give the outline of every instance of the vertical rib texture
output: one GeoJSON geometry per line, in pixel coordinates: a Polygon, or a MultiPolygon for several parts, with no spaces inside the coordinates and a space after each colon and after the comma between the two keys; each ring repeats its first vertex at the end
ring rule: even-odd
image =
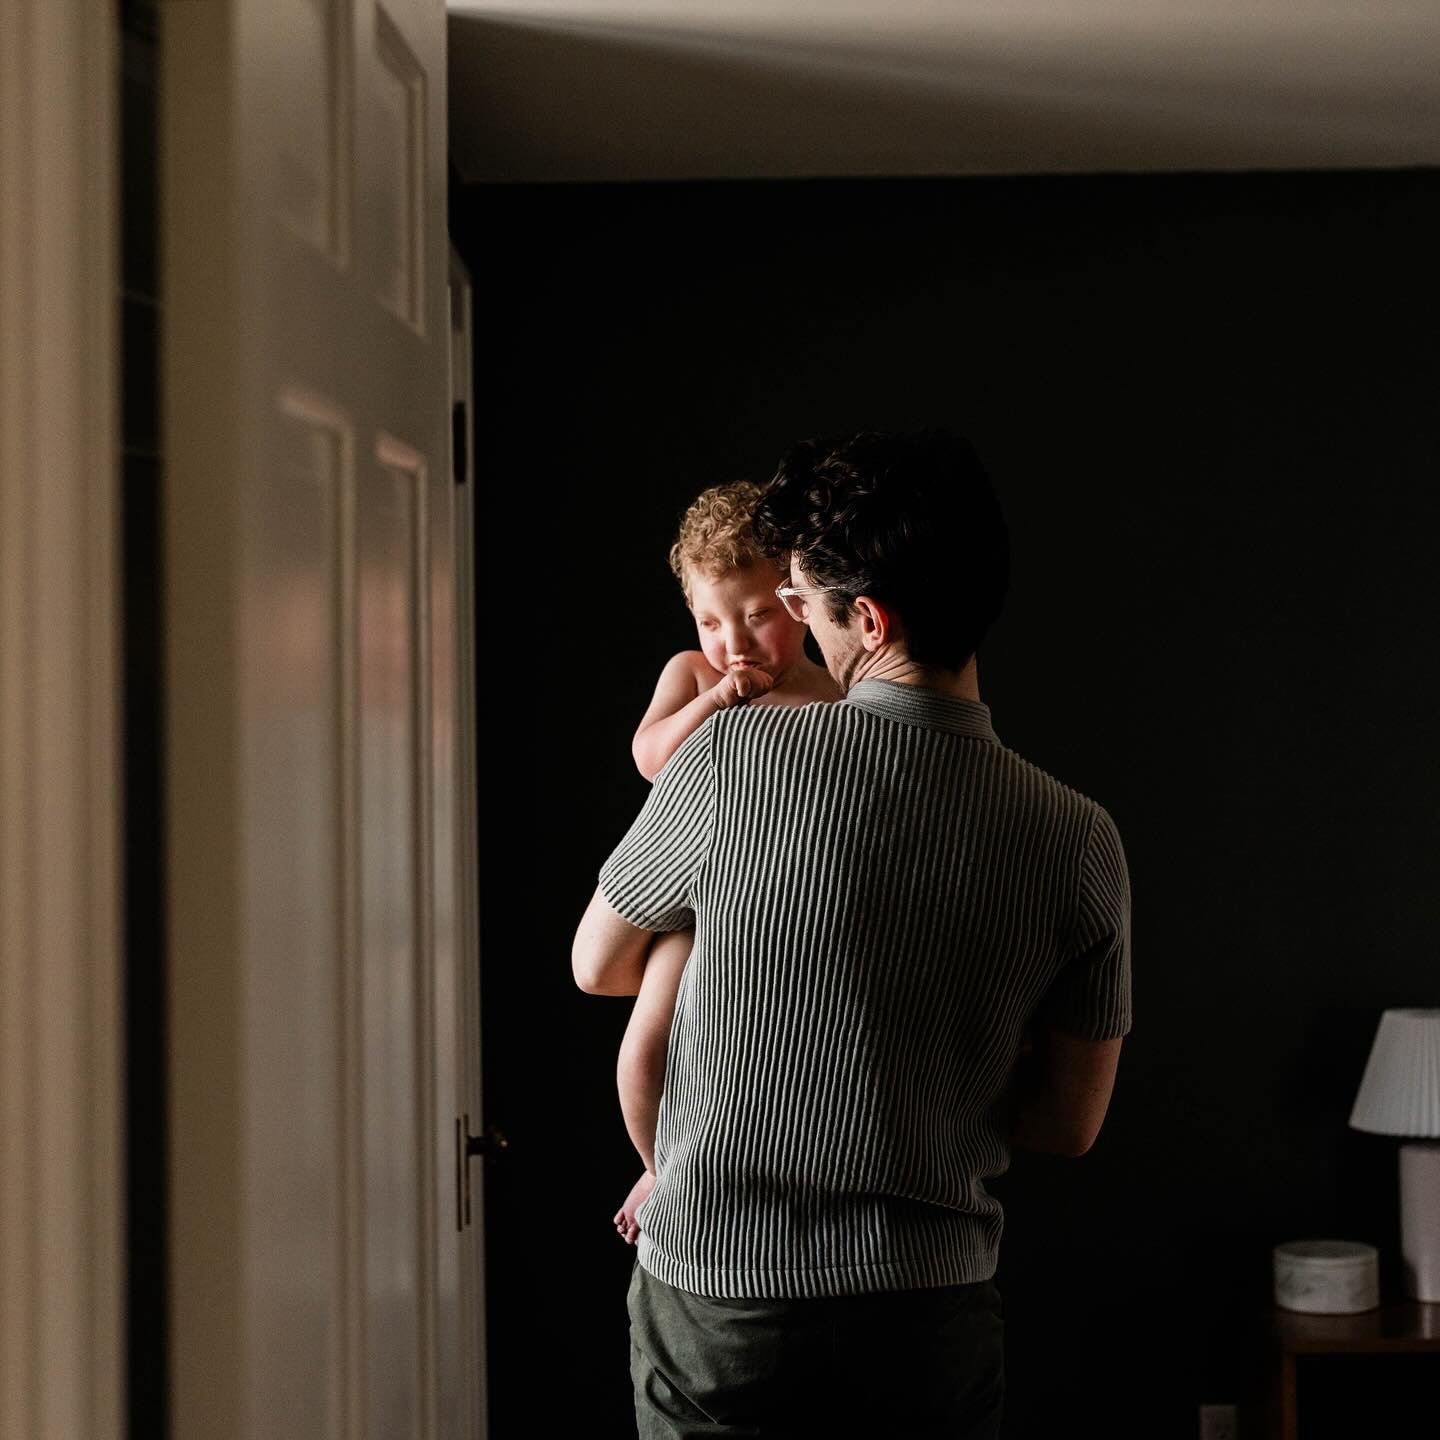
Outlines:
{"type": "Polygon", "coordinates": [[[600,890],[621,917],[647,930],[696,929],[677,1001],[656,1142],[657,1185],[640,1212],[639,1263],[660,1280],[700,1295],[767,1298],[827,1296],[972,1282],[994,1275],[1002,1226],[1001,1207],[984,1186],[1010,1162],[997,1107],[1016,1057],[1022,1027],[1033,1015],[1090,1040],[1124,1035],[1130,1027],[1130,896],[1123,846],[1107,812],[998,743],[985,705],[894,682],[862,680],[836,705],[738,707],[711,718],[670,758],[635,823],[601,870],[600,890]]]}

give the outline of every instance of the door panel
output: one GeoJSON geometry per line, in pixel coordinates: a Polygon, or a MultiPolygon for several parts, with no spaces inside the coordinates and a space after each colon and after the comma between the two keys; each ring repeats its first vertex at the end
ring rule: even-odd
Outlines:
{"type": "Polygon", "coordinates": [[[365,1258],[368,1414],[373,1434],[411,1438],[420,1432],[423,1369],[420,1334],[422,1243],[416,1224],[421,1202],[420,1095],[420,837],[418,831],[417,493],[415,476],[375,466],[360,488],[357,509],[360,885],[366,1243],[365,1258]]]}
{"type": "Polygon", "coordinates": [[[174,1332],[175,1436],[457,1440],[470,1435],[459,1338],[452,1129],[461,1108],[455,1056],[455,658],[446,294],[443,4],[407,0],[190,0],[162,11],[168,607],[174,1332]]]}
{"type": "Polygon", "coordinates": [[[273,431],[274,462],[258,476],[243,541],[251,567],[237,638],[242,665],[238,679],[242,837],[241,1017],[254,1075],[266,1077],[246,1098],[239,1137],[250,1160],[242,1175],[244,1226],[255,1239],[248,1282],[248,1346],[254,1355],[256,1412],[286,1416],[303,1434],[341,1436],[344,1400],[340,1392],[344,1256],[342,1195],[336,1181],[343,1142],[339,1127],[343,1014],[335,1005],[342,983],[340,761],[335,705],[340,683],[339,512],[347,474],[347,437],[336,413],[306,397],[286,393],[273,431]]]}

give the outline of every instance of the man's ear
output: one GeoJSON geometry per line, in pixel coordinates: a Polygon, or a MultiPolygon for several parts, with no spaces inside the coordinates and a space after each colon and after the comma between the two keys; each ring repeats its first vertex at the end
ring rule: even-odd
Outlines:
{"type": "Polygon", "coordinates": [[[895,640],[901,633],[897,615],[892,609],[868,596],[859,596],[852,602],[859,615],[861,644],[868,651],[874,651],[895,640]]]}

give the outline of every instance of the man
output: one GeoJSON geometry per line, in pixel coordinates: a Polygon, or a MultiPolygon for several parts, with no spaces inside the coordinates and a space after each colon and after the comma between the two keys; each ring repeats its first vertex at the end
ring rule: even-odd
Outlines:
{"type": "Polygon", "coordinates": [[[778,596],[811,630],[843,700],[797,708],[736,707],[705,722],[669,760],[634,825],[608,861],[574,942],[574,977],[590,993],[635,994],[651,933],[695,925],[676,1009],[656,1145],[657,1185],[645,1205],[629,1296],[632,1375],[640,1437],[869,1434],[990,1438],[998,1434],[1003,1394],[1002,1313],[994,1276],[1003,1216],[983,1181],[1006,1170],[1011,1145],[1078,1157],[1092,1145],[1109,1104],[1122,1036],[1130,1029],[1129,883],[1121,841],[1107,811],[1002,746],[979,698],[975,652],[1002,607],[1009,571],[1006,527],[980,465],[963,441],[930,431],[916,436],[864,435],[792,449],[766,490],[753,521],[759,547],[789,569],[778,596]]]}

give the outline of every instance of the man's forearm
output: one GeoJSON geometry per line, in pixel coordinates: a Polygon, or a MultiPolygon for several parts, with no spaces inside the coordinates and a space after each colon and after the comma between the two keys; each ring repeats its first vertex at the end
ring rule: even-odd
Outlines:
{"type": "Polygon", "coordinates": [[[1008,1141],[1012,1147],[1033,1152],[1075,1158],[1084,1153],[1088,1147],[1068,1128],[1059,1123],[1051,1113],[1037,1105],[1019,1106],[1012,1117],[1008,1141]]]}
{"type": "Polygon", "coordinates": [[[1033,1044],[1023,1044],[1004,1100],[1008,1108],[1008,1131],[1010,1143],[1021,1148],[1070,1157],[1085,1155],[1094,1143],[1102,1127],[1112,1092],[1122,1041],[1120,1037],[1092,1040],[1046,1024],[1037,1028],[1033,1044]]]}
{"type": "Polygon", "coordinates": [[[1039,1153],[1071,1157],[1084,1153],[1085,1148],[1071,1128],[1057,1116],[1044,1081],[1042,1067],[1033,1055],[1024,1054],[1017,1063],[1002,1101],[1006,1138],[1011,1147],[1039,1153]]]}
{"type": "Polygon", "coordinates": [[[608,995],[639,995],[645,969],[646,954],[653,936],[623,920],[610,906],[598,887],[578,927],[572,947],[572,971],[577,984],[588,993],[608,995]]]}

